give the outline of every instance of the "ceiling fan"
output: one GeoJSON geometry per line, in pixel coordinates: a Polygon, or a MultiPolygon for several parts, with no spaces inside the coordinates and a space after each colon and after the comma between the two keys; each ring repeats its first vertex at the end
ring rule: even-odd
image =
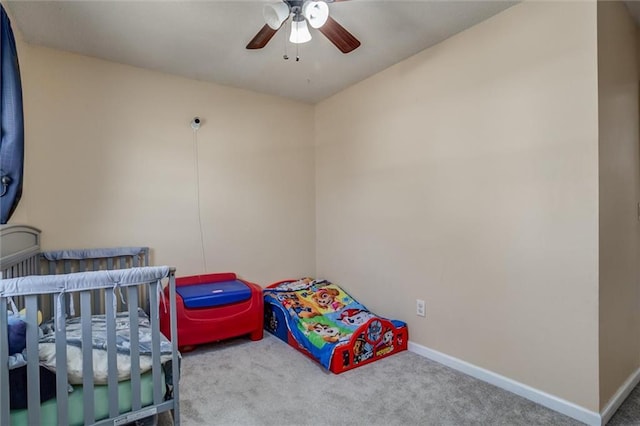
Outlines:
{"type": "Polygon", "coordinates": [[[289,41],[293,43],[304,43],[312,39],[308,29],[307,22],[313,28],[317,29],[326,37],[341,51],[346,54],[358,48],[361,43],[354,36],[335,20],[329,16],[328,3],[345,0],[282,0],[281,3],[268,4],[264,6],[263,14],[266,23],[248,44],[246,49],[260,49],[266,46],[271,39],[291,16],[291,32],[289,41]]]}

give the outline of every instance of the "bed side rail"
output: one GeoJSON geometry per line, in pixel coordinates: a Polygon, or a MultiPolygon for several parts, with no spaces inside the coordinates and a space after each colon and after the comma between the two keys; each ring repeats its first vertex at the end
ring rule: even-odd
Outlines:
{"type": "MultiPolygon", "coordinates": [[[[63,278],[55,275],[37,276],[0,280],[0,342],[7,342],[8,305],[9,299],[18,296],[24,297],[26,308],[27,340],[27,379],[29,384],[27,392],[28,412],[27,424],[41,424],[43,420],[40,407],[40,385],[38,340],[38,313],[42,294],[50,295],[57,302],[54,314],[56,342],[56,372],[57,424],[69,424],[67,381],[67,340],[65,326],[65,293],[77,294],[80,300],[81,344],[83,348],[92,348],[91,300],[97,289],[105,292],[105,297],[102,309],[106,312],[109,415],[108,419],[96,421],[94,409],[93,350],[82,350],[83,378],[83,424],[119,425],[173,409],[176,424],[180,423],[179,408],[179,358],[176,338],[172,343],[172,397],[166,401],[163,392],[165,385],[160,364],[159,309],[164,309],[163,304],[158,298],[162,293],[162,280],[167,279],[170,292],[171,325],[172,333],[177,333],[175,310],[175,268],[164,267],[144,267],[122,270],[95,271],[69,274],[63,278]],[[115,323],[116,299],[120,299],[123,294],[127,299],[126,308],[131,326],[131,379],[132,411],[123,414],[119,413],[118,402],[119,393],[117,375],[117,356],[115,323]],[[151,298],[150,315],[152,350],[152,404],[144,407],[142,403],[142,396],[138,326],[138,291],[140,286],[147,287],[151,298]]],[[[8,345],[2,344],[0,348],[0,411],[0,425],[11,425],[9,389],[8,345]]]]}

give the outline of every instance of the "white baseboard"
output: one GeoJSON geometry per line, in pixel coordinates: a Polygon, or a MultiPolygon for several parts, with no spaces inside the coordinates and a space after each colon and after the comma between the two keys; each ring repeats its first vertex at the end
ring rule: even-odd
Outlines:
{"type": "Polygon", "coordinates": [[[629,377],[612,397],[602,411],[602,425],[605,425],[609,421],[616,411],[633,390],[640,382],[640,367],[632,374],[629,377]]]}
{"type": "MultiPolygon", "coordinates": [[[[553,410],[568,416],[591,426],[602,426],[603,417],[598,413],[587,409],[578,405],[493,372],[448,355],[415,343],[409,341],[408,350],[488,383],[506,390],[553,410]]],[[[617,406],[612,406],[612,414],[625,398],[621,398],[617,406]]],[[[638,380],[640,378],[640,374],[636,374],[638,380]]],[[[631,385],[629,392],[634,388],[631,385]]]]}

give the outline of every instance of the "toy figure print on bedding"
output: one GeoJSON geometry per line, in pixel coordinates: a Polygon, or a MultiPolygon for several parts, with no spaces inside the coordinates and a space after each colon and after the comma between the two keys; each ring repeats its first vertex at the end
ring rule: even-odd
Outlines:
{"type": "Polygon", "coordinates": [[[407,341],[406,324],[400,321],[392,321],[377,316],[349,295],[340,287],[325,280],[315,280],[306,278],[296,281],[287,281],[274,284],[264,290],[265,304],[265,328],[281,339],[316,359],[325,367],[337,373],[342,372],[366,362],[406,349],[407,341]]]}

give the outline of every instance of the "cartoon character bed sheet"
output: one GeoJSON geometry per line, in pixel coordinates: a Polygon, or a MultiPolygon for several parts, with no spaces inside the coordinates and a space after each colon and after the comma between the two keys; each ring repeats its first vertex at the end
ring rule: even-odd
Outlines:
{"type": "Polygon", "coordinates": [[[406,349],[408,340],[408,333],[406,323],[377,316],[353,298],[337,285],[325,280],[314,280],[309,277],[295,281],[284,281],[276,283],[264,289],[265,307],[265,329],[315,359],[324,367],[336,373],[342,372],[406,349]]]}

